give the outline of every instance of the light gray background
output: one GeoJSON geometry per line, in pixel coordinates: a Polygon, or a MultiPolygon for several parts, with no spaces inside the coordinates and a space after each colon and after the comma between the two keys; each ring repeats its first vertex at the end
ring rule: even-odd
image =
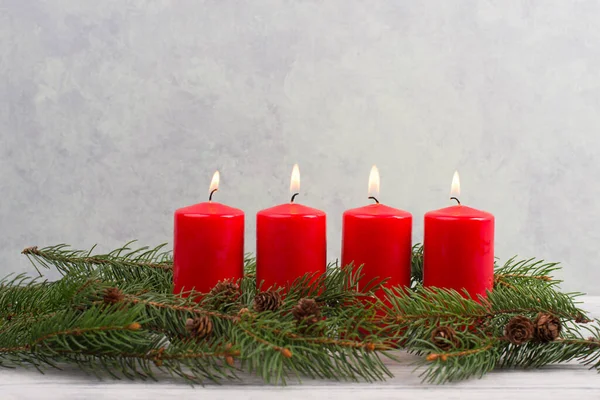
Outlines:
{"type": "Polygon", "coordinates": [[[98,242],[104,251],[134,238],[149,246],[171,240],[173,209],[205,200],[213,170],[220,169],[223,183],[216,199],[247,211],[247,250],[254,250],[256,211],[286,201],[292,164],[298,161],[302,176],[301,202],[328,212],[329,259],[339,257],[342,211],[367,203],[367,177],[372,163],[381,171],[381,201],[414,214],[414,242],[422,241],[423,213],[446,205],[453,170],[461,171],[464,203],[496,214],[496,254],[503,259],[516,254],[564,262],[565,287],[598,294],[597,242],[600,237],[600,160],[598,156],[600,117],[600,1],[340,1],[69,0],[0,0],[0,273],[30,269],[19,253],[24,246],[65,242],[84,249],[98,242]]]}

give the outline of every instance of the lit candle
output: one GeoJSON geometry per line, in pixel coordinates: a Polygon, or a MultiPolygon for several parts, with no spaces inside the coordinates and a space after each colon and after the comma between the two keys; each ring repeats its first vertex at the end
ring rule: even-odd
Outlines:
{"type": "Polygon", "coordinates": [[[424,254],[424,286],[454,289],[464,294],[464,289],[474,300],[479,295],[486,297],[486,291],[492,290],[494,274],[494,215],[462,205],[459,199],[460,191],[459,174],[455,172],[452,183],[451,194],[451,199],[457,201],[457,205],[425,213],[424,254]]]}
{"type": "Polygon", "coordinates": [[[179,209],[175,213],[174,238],[174,293],[188,292],[193,289],[199,292],[206,293],[219,281],[240,279],[243,275],[244,245],[244,215],[243,211],[212,201],[213,194],[218,190],[219,180],[219,171],[214,174],[209,191],[209,201],[179,209]]]}
{"type": "Polygon", "coordinates": [[[381,204],[378,199],[379,194],[380,180],[377,168],[373,165],[369,178],[368,194],[370,199],[374,200],[375,204],[348,210],[343,215],[342,258],[342,266],[352,263],[356,266],[363,265],[361,283],[367,283],[374,279],[378,280],[387,279],[384,286],[388,287],[397,286],[409,286],[411,270],[411,251],[412,217],[410,213],[381,204]]]}
{"type": "Polygon", "coordinates": [[[298,166],[294,165],[291,181],[290,189],[292,196],[290,202],[260,211],[257,215],[257,227],[256,266],[257,284],[264,289],[271,287],[286,286],[298,278],[308,273],[317,276],[326,272],[326,217],[325,212],[296,203],[295,199],[299,192],[300,184],[300,175],[298,166]]]}

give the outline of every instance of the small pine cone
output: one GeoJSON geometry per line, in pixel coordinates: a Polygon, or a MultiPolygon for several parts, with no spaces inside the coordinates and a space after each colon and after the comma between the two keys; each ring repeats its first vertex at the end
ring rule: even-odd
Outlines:
{"type": "Polygon", "coordinates": [[[458,345],[458,338],[456,338],[456,334],[453,328],[446,326],[439,326],[432,331],[431,338],[431,342],[435,345],[442,350],[446,351],[458,345]]]}
{"type": "Polygon", "coordinates": [[[320,320],[321,312],[317,302],[313,299],[306,298],[302,298],[291,310],[292,314],[296,320],[298,325],[303,325],[305,329],[309,328],[320,320]]]}
{"type": "Polygon", "coordinates": [[[226,280],[217,283],[210,291],[210,297],[214,299],[214,302],[217,306],[222,304],[235,302],[239,298],[240,294],[240,289],[239,285],[234,282],[228,281],[230,280],[226,280]]]}
{"type": "Polygon", "coordinates": [[[522,316],[517,316],[510,319],[506,326],[505,325],[504,334],[510,343],[517,345],[520,345],[532,339],[534,332],[534,325],[530,319],[526,317],[522,316]]]}
{"type": "Polygon", "coordinates": [[[291,311],[296,320],[300,321],[310,316],[320,316],[320,309],[317,303],[314,299],[307,298],[303,298],[299,300],[296,306],[293,307],[291,311]]]}
{"type": "Polygon", "coordinates": [[[257,294],[254,299],[254,308],[257,312],[270,311],[276,311],[281,307],[282,303],[281,295],[278,292],[270,290],[272,291],[262,292],[257,294]]]}
{"type": "Polygon", "coordinates": [[[204,315],[193,318],[188,318],[185,325],[186,329],[190,335],[190,336],[198,339],[202,339],[207,337],[212,331],[212,323],[211,318],[205,315],[204,315]]]}
{"type": "Polygon", "coordinates": [[[559,319],[553,315],[544,313],[539,313],[536,318],[534,324],[535,328],[534,332],[536,340],[543,342],[548,342],[553,341],[559,337],[562,327],[559,319]]]}
{"type": "Polygon", "coordinates": [[[108,288],[104,290],[103,301],[105,304],[111,305],[116,304],[120,302],[124,299],[124,295],[123,294],[118,288],[114,287],[110,288],[108,288]]]}
{"type": "Polygon", "coordinates": [[[575,320],[576,323],[582,324],[586,324],[591,322],[592,321],[583,314],[578,314],[575,320]]]}

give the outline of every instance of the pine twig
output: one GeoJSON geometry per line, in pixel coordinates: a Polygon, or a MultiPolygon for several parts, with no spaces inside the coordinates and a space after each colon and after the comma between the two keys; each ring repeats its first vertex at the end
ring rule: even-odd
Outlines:
{"type": "Polygon", "coordinates": [[[82,263],[92,265],[102,266],[113,265],[117,262],[125,266],[132,267],[137,267],[166,270],[172,270],[172,263],[168,262],[139,262],[124,260],[126,259],[121,260],[107,256],[81,256],[70,251],[70,256],[61,255],[61,254],[52,248],[40,249],[36,246],[32,246],[24,249],[21,253],[27,256],[32,256],[43,259],[49,262],[70,263],[82,263]]]}
{"type": "Polygon", "coordinates": [[[60,336],[79,336],[88,333],[93,333],[111,331],[120,331],[124,330],[131,331],[136,331],[141,329],[141,324],[135,322],[124,326],[104,326],[88,328],[76,328],[68,330],[59,331],[50,333],[36,339],[33,343],[21,346],[9,347],[0,348],[0,353],[19,352],[29,350],[36,346],[41,344],[49,339],[60,336]]]}
{"type": "MultiPolygon", "coordinates": [[[[306,342],[323,345],[330,345],[338,347],[343,347],[357,349],[365,349],[368,351],[386,351],[391,350],[397,346],[395,346],[386,344],[369,342],[362,342],[351,340],[345,340],[326,337],[305,337],[297,334],[289,333],[284,333],[285,336],[291,339],[306,342]]],[[[273,333],[279,333],[276,329],[273,333]]]]}
{"type": "Polygon", "coordinates": [[[160,309],[166,309],[174,311],[178,311],[187,312],[195,314],[205,315],[231,321],[238,321],[239,317],[237,316],[225,314],[208,310],[193,306],[188,306],[164,303],[163,302],[153,301],[142,299],[136,296],[125,294],[123,301],[134,305],[141,304],[152,307],[160,309]]]}
{"type": "Polygon", "coordinates": [[[493,343],[490,343],[485,346],[469,350],[465,350],[456,352],[442,353],[431,353],[427,355],[426,360],[429,361],[434,361],[439,359],[442,361],[447,361],[448,358],[459,357],[463,357],[472,355],[490,350],[494,345],[493,343]]]}
{"type": "Polygon", "coordinates": [[[258,336],[247,329],[240,325],[239,328],[247,335],[252,338],[257,342],[267,346],[271,348],[275,351],[280,352],[284,357],[288,358],[292,358],[292,352],[287,348],[281,347],[266,340],[258,336]]]}
{"type": "Polygon", "coordinates": [[[512,274],[508,273],[506,274],[500,273],[495,275],[495,280],[501,280],[507,278],[508,278],[531,279],[544,281],[545,282],[549,282],[553,280],[552,277],[545,275],[538,275],[516,274],[512,274]]]}

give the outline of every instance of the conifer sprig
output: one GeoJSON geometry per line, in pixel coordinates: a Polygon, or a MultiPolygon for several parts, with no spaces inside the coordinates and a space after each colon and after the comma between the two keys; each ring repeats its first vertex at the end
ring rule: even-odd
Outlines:
{"type": "Polygon", "coordinates": [[[579,293],[562,293],[553,275],[559,268],[557,264],[533,260],[511,260],[496,269],[494,290],[485,298],[471,299],[466,293],[434,288],[424,288],[422,282],[424,249],[419,244],[413,248],[411,288],[387,288],[384,280],[363,281],[362,266],[331,264],[323,276],[303,276],[285,287],[257,289],[255,260],[250,254],[245,257],[245,276],[237,281],[223,282],[210,293],[189,292],[181,296],[172,294],[172,257],[163,247],[132,249],[129,244],[109,253],[97,255],[90,251],[73,250],[63,245],[41,248],[34,247],[23,250],[41,275],[44,269],[56,269],[64,276],[56,282],[21,275],[0,280],[0,366],[31,365],[39,369],[71,363],[97,374],[109,373],[117,378],[157,379],[164,373],[180,377],[192,383],[236,379],[236,369],[257,374],[267,382],[284,383],[293,376],[340,380],[381,380],[391,376],[380,357],[397,357],[390,350],[400,348],[422,356],[422,376],[426,381],[441,383],[481,376],[495,368],[532,367],[576,360],[600,371],[600,332],[597,323],[579,326],[590,321],[578,302],[579,293]],[[521,331],[518,340],[506,333],[508,324],[516,319],[533,329],[540,315],[554,324],[541,340],[530,339],[531,331],[521,331]],[[385,299],[377,300],[373,294],[383,287],[385,299]],[[269,306],[255,307],[258,298],[269,306]]]}
{"type": "Polygon", "coordinates": [[[148,289],[159,291],[166,291],[171,287],[172,277],[172,261],[171,252],[164,250],[165,243],[154,248],[142,247],[135,249],[130,249],[131,242],[106,254],[92,254],[94,248],[88,251],[72,250],[65,244],[40,248],[36,246],[26,248],[21,252],[28,257],[40,276],[43,275],[39,267],[47,269],[55,269],[64,276],[97,274],[102,280],[128,282],[143,281],[149,285],[148,289]]]}

